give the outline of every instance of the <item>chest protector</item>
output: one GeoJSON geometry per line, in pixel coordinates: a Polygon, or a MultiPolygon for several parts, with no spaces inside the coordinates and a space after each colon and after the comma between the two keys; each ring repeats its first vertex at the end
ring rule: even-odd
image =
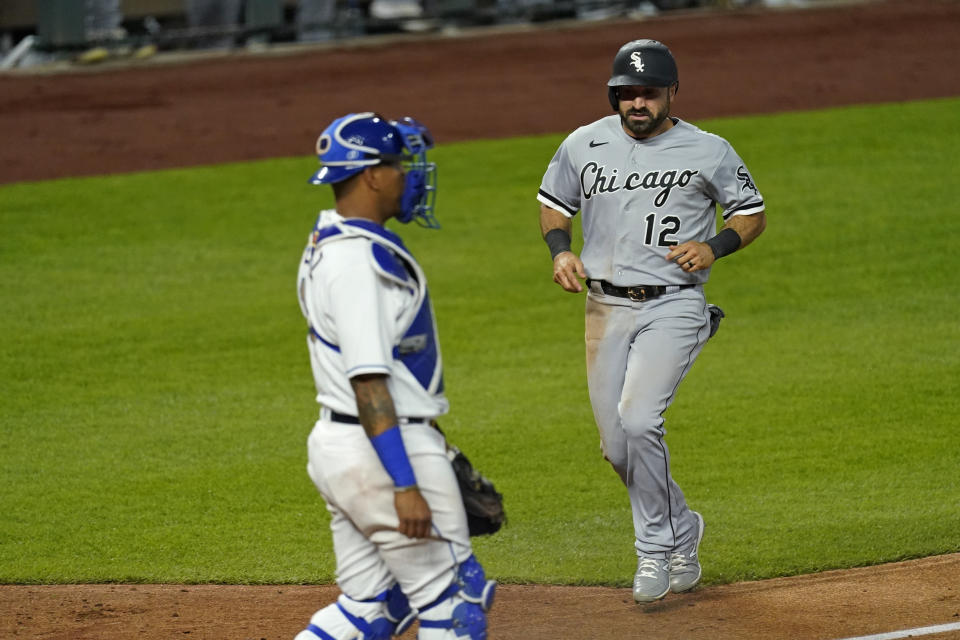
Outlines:
{"type": "Polygon", "coordinates": [[[330,243],[353,237],[361,236],[370,241],[369,261],[380,277],[405,289],[413,298],[413,302],[399,319],[399,337],[391,350],[394,360],[399,361],[428,393],[442,393],[444,389],[441,360],[435,320],[423,271],[398,235],[370,221],[359,219],[344,219],[336,215],[331,216],[324,212],[318,219],[304,253],[299,276],[298,290],[301,308],[310,326],[310,332],[327,347],[339,353],[339,346],[328,337],[321,334],[312,318],[305,300],[305,282],[311,271],[320,264],[323,247],[330,243]]]}

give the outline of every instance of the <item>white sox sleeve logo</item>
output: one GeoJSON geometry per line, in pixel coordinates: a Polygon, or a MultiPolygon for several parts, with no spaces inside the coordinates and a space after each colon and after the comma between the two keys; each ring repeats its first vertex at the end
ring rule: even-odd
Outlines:
{"type": "Polygon", "coordinates": [[[736,171],[736,175],[739,181],[742,182],[742,188],[751,190],[755,193],[759,193],[744,165],[740,165],[736,171]]]}

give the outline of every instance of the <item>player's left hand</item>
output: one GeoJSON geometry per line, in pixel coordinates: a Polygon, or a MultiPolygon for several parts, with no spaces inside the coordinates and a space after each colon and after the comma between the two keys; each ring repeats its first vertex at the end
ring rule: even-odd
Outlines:
{"type": "Polygon", "coordinates": [[[396,492],[394,501],[399,521],[398,531],[410,538],[427,538],[431,531],[431,522],[432,516],[429,506],[417,488],[413,487],[405,490],[396,492]]]}
{"type": "Polygon", "coordinates": [[[670,246],[670,251],[666,256],[666,260],[675,262],[686,272],[690,273],[709,268],[715,260],[715,256],[711,247],[705,243],[694,241],[690,241],[679,244],[670,246]]]}
{"type": "Polygon", "coordinates": [[[558,254],[554,259],[554,273],[553,280],[567,291],[573,293],[578,293],[582,291],[583,287],[580,281],[585,279],[586,275],[583,264],[579,257],[568,250],[558,254]]]}

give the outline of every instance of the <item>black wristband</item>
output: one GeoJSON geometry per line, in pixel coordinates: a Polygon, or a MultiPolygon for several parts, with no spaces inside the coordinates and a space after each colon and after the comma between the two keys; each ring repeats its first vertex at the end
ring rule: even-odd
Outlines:
{"type": "Polygon", "coordinates": [[[705,241],[711,247],[716,260],[734,252],[740,248],[742,239],[738,233],[731,228],[724,228],[715,236],[705,241]]]}
{"type": "Polygon", "coordinates": [[[569,233],[562,229],[556,228],[550,230],[545,234],[544,239],[547,244],[551,254],[551,258],[555,258],[560,253],[567,251],[571,251],[571,237],[569,233]]]}

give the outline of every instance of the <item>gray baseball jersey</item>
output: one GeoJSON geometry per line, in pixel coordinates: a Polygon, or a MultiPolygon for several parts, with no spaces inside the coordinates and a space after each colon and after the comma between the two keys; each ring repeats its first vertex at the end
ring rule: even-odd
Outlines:
{"type": "Polygon", "coordinates": [[[616,113],[575,130],[563,141],[547,168],[538,193],[538,201],[571,217],[581,210],[584,244],[581,257],[588,278],[606,280],[619,286],[703,283],[709,279],[709,269],[688,273],[664,259],[669,246],[692,240],[704,241],[716,234],[716,204],[721,206],[725,220],[732,216],[763,212],[763,199],[744,163],[726,140],[674,117],[675,127],[646,140],[636,140],[625,133],[616,113]]]}

